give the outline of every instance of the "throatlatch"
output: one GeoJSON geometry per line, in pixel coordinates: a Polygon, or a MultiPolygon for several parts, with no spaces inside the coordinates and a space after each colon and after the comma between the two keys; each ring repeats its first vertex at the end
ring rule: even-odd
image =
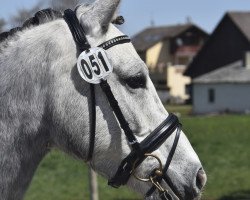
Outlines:
{"type": "Polygon", "coordinates": [[[68,9],[64,13],[64,18],[67,23],[78,48],[81,53],[77,63],[79,73],[84,80],[90,83],[90,92],[91,100],[88,102],[91,104],[90,129],[90,139],[89,150],[87,160],[91,160],[94,149],[95,134],[96,126],[95,88],[94,84],[99,84],[105,94],[110,105],[119,123],[125,134],[131,148],[131,152],[121,163],[113,178],[109,180],[108,184],[116,188],[127,183],[132,174],[139,180],[152,183],[152,188],[148,191],[147,195],[151,195],[156,188],[159,192],[161,199],[169,200],[173,197],[160,185],[163,178],[167,183],[167,171],[172,159],[177,146],[181,130],[181,126],[176,115],[171,114],[151,133],[140,143],[137,140],[122,112],[117,101],[114,96],[107,80],[108,75],[113,72],[113,67],[109,62],[108,56],[105,51],[112,47],[120,44],[129,43],[130,41],[129,37],[125,35],[117,37],[105,42],[97,47],[93,48],[90,45],[87,40],[84,30],[80,24],[74,12],[68,9]],[[154,157],[159,163],[159,168],[153,170],[151,174],[144,178],[137,177],[135,173],[136,168],[148,157],[154,157]],[[150,154],[159,148],[175,131],[176,133],[175,138],[164,167],[163,166],[160,159],[157,156],[150,154]]]}

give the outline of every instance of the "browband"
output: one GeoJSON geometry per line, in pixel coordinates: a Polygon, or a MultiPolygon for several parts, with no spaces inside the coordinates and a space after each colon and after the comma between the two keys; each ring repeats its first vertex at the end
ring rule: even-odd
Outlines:
{"type": "Polygon", "coordinates": [[[126,35],[122,35],[124,36],[119,36],[109,40],[105,42],[98,46],[99,47],[100,47],[106,50],[116,45],[121,44],[127,43],[131,42],[130,38],[126,35]]]}

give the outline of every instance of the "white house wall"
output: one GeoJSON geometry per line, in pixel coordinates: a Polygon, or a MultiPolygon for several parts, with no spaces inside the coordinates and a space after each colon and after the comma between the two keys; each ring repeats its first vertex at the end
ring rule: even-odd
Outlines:
{"type": "Polygon", "coordinates": [[[250,84],[248,83],[244,83],[234,84],[230,83],[210,84],[203,84],[195,83],[193,86],[193,109],[194,113],[200,114],[218,112],[228,111],[235,112],[243,112],[250,111],[250,84]],[[214,103],[209,103],[208,89],[214,89],[215,95],[214,103]]]}

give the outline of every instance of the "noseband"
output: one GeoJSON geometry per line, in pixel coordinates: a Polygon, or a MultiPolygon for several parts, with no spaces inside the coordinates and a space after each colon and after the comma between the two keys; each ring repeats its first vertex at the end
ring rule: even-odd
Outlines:
{"type": "MultiPolygon", "coordinates": [[[[173,199],[167,190],[163,189],[160,184],[163,179],[171,186],[172,185],[166,174],[172,159],[179,140],[181,130],[181,126],[178,119],[175,115],[171,114],[153,131],[141,142],[139,143],[125,118],[113,93],[106,79],[102,79],[99,84],[105,94],[110,105],[118,121],[126,136],[128,142],[131,148],[131,151],[127,157],[123,159],[115,174],[108,182],[109,185],[116,188],[126,184],[132,174],[139,180],[145,182],[150,181],[153,185],[146,195],[149,196],[153,193],[155,189],[158,189],[161,199],[169,200],[173,199]],[[160,167],[154,170],[145,178],[136,177],[135,170],[147,157],[153,157],[157,159],[160,165],[160,167]],[[175,138],[164,167],[163,167],[160,159],[157,156],[150,154],[159,148],[175,131],[176,133],[175,138]]],[[[85,32],[83,28],[80,24],[75,14],[76,13],[69,9],[64,12],[64,19],[68,25],[73,37],[80,52],[88,51],[91,47],[85,35],[85,32]]],[[[95,85],[90,83],[90,91],[91,97],[90,101],[91,105],[90,130],[90,138],[89,149],[87,158],[88,162],[92,157],[94,149],[95,134],[96,128],[96,116],[95,93],[95,85]]],[[[128,36],[124,35],[109,40],[98,46],[99,47],[105,50],[117,45],[131,42],[128,36]]]]}

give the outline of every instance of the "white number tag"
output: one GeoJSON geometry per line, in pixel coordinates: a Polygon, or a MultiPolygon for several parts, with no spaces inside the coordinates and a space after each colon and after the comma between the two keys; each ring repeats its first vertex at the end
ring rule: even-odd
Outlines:
{"type": "Polygon", "coordinates": [[[82,52],[78,58],[77,65],[78,71],[81,77],[86,81],[90,83],[96,84],[100,83],[102,79],[106,79],[107,76],[111,73],[112,73],[113,69],[112,65],[110,63],[106,53],[104,49],[96,47],[97,48],[92,48],[87,51],[82,52]]]}

